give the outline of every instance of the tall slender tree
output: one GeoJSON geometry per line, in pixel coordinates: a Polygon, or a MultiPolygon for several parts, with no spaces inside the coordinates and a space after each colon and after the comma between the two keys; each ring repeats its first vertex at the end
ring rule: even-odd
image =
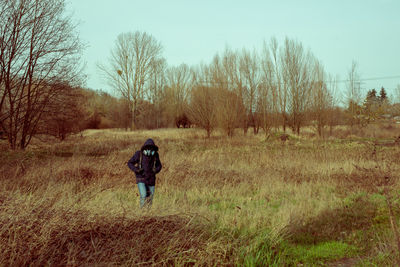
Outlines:
{"type": "Polygon", "coordinates": [[[245,88],[244,101],[246,109],[246,116],[245,133],[250,125],[254,127],[254,133],[257,133],[255,122],[255,118],[254,114],[256,110],[257,88],[260,81],[260,65],[258,61],[258,57],[255,51],[251,52],[245,49],[243,49],[239,60],[241,76],[243,77],[244,87],[245,88]]]}
{"type": "Polygon", "coordinates": [[[305,113],[310,103],[311,95],[311,87],[312,81],[311,76],[312,70],[312,66],[314,58],[310,52],[305,51],[301,43],[290,39],[286,37],[283,50],[283,76],[287,85],[288,91],[289,103],[288,110],[290,114],[290,121],[293,132],[300,133],[300,129],[305,119],[305,113]]]}
{"type": "Polygon", "coordinates": [[[361,110],[360,106],[361,98],[360,77],[358,73],[358,67],[357,62],[353,61],[350,68],[348,72],[347,83],[347,89],[345,97],[346,97],[346,103],[348,107],[348,118],[350,126],[352,127],[360,122],[359,118],[360,110],[361,110]]]}
{"type": "Polygon", "coordinates": [[[179,128],[179,119],[185,116],[185,112],[188,101],[190,91],[193,85],[193,77],[192,72],[188,65],[182,64],[176,67],[171,67],[167,69],[166,74],[167,85],[165,95],[167,103],[166,104],[166,108],[171,121],[173,121],[179,128]]]}
{"type": "Polygon", "coordinates": [[[319,137],[323,137],[324,133],[324,128],[328,124],[329,118],[327,117],[331,114],[329,112],[332,107],[331,105],[332,101],[332,95],[328,88],[326,80],[327,76],[322,65],[316,59],[312,70],[311,93],[310,109],[314,123],[315,127],[319,137]]]}
{"type": "Polygon", "coordinates": [[[123,33],[118,36],[116,41],[115,46],[111,52],[111,57],[109,60],[109,66],[99,65],[100,70],[104,73],[106,79],[111,86],[130,103],[131,117],[131,129],[137,129],[137,120],[139,104],[145,97],[148,84],[155,63],[161,59],[162,47],[161,43],[152,36],[144,32],[133,32],[123,33]]]}

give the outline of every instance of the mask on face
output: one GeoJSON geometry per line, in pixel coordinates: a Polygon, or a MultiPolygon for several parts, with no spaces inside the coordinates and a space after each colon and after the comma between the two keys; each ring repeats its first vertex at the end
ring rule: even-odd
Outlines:
{"type": "Polygon", "coordinates": [[[147,156],[154,156],[155,153],[156,152],[149,149],[146,150],[143,150],[143,154],[147,156]]]}

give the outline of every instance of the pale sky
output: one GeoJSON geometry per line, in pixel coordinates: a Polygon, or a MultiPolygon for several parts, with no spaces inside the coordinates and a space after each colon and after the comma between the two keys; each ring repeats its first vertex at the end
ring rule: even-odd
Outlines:
{"type": "Polygon", "coordinates": [[[382,85],[388,90],[389,96],[400,81],[400,0],[294,0],[290,1],[250,0],[243,1],[227,0],[205,0],[199,1],[169,0],[67,0],[68,7],[73,13],[73,18],[81,23],[78,28],[82,41],[88,45],[83,54],[83,59],[86,63],[87,87],[96,90],[101,89],[112,93],[112,90],[102,78],[96,64],[106,64],[118,34],[126,32],[144,31],[154,36],[163,46],[163,54],[169,65],[209,63],[215,54],[222,52],[227,46],[234,49],[249,48],[261,48],[264,40],[269,41],[274,35],[281,43],[286,36],[301,41],[304,47],[309,48],[323,64],[327,72],[344,80],[353,60],[358,63],[361,79],[398,76],[390,79],[367,80],[362,84],[364,96],[369,89],[375,88],[378,92],[382,85]]]}

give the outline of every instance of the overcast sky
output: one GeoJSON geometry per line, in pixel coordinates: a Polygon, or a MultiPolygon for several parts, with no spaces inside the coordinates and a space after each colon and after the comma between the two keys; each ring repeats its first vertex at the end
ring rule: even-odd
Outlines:
{"type": "Polygon", "coordinates": [[[281,43],[286,36],[302,42],[323,64],[327,72],[334,75],[339,75],[340,79],[344,80],[353,60],[357,61],[362,79],[398,76],[390,79],[365,80],[362,86],[365,91],[374,88],[378,90],[383,86],[388,89],[389,95],[400,81],[400,0],[294,0],[290,1],[248,0],[244,1],[226,0],[204,0],[200,1],[178,0],[141,0],[67,0],[69,10],[73,12],[74,19],[81,22],[78,29],[81,39],[89,46],[84,50],[83,58],[86,63],[87,88],[112,92],[97,70],[96,63],[106,63],[118,35],[125,32],[144,31],[154,36],[164,47],[163,54],[169,65],[209,63],[215,54],[223,51],[226,46],[234,49],[249,48],[260,48],[264,40],[269,41],[274,35],[281,43]]]}

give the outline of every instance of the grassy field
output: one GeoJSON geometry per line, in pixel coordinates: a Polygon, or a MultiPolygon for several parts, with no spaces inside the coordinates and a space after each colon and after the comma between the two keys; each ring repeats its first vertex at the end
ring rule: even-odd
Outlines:
{"type": "MultiPolygon", "coordinates": [[[[169,265],[182,266],[367,266],[397,266],[398,260],[395,226],[400,222],[400,145],[392,145],[393,137],[377,140],[382,145],[374,145],[374,138],[352,136],[345,138],[320,140],[306,135],[299,137],[292,136],[285,144],[275,134],[267,138],[263,135],[239,135],[230,139],[216,133],[207,140],[201,131],[193,129],[165,129],[167,130],[129,132],[113,130],[85,131],[82,136],[72,136],[64,142],[45,143],[37,140],[25,151],[8,151],[2,143],[0,174],[0,266],[84,265],[107,266],[113,265],[134,266],[169,265]],[[125,163],[149,136],[159,145],[163,169],[158,176],[153,207],[149,210],[140,210],[138,193],[133,174],[125,163]]],[[[399,134],[399,128],[387,129],[389,136],[399,134]]]]}

